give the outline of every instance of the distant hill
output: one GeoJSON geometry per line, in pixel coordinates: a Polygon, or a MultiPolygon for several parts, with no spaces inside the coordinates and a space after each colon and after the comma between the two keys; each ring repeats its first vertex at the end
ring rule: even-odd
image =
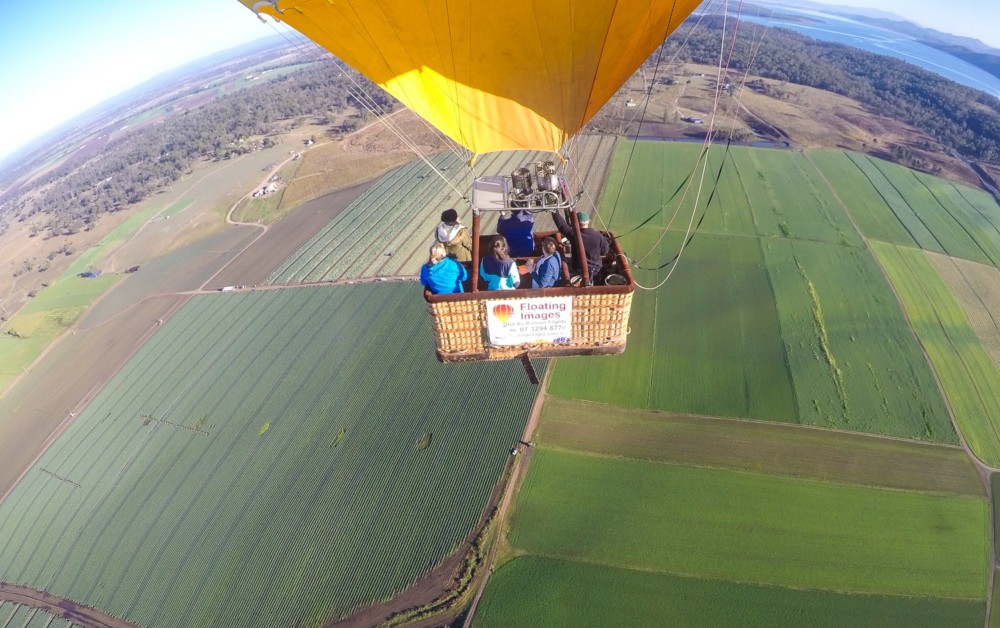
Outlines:
{"type": "Polygon", "coordinates": [[[895,14],[880,10],[822,4],[805,1],[797,1],[793,4],[781,2],[765,2],[758,3],[763,6],[778,7],[785,6],[819,11],[829,14],[856,20],[910,37],[930,47],[943,51],[1000,78],[1000,49],[992,47],[972,37],[956,35],[921,26],[895,14]]]}
{"type": "Polygon", "coordinates": [[[128,107],[136,102],[150,99],[151,95],[165,90],[176,84],[210,69],[227,63],[246,59],[281,46],[287,46],[288,42],[280,35],[268,36],[213,54],[161,73],[134,87],[104,101],[37,137],[0,161],[0,170],[11,171],[16,169],[18,165],[30,160],[39,149],[47,150],[49,145],[77,129],[85,128],[128,107]]]}

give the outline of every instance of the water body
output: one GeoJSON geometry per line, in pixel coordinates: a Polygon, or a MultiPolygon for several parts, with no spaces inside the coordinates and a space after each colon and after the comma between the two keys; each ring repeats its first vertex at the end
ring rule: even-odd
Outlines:
{"type": "Polygon", "coordinates": [[[775,15],[771,17],[761,17],[747,13],[741,16],[743,20],[791,30],[818,40],[840,43],[874,53],[891,56],[918,66],[959,83],[985,92],[1000,98],[1000,79],[954,56],[921,43],[908,36],[845,17],[819,11],[779,6],[774,6],[775,15]]]}

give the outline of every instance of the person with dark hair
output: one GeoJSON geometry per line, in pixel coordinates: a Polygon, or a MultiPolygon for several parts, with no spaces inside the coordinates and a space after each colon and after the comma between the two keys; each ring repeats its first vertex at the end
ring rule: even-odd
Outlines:
{"type": "Polygon", "coordinates": [[[527,266],[531,272],[533,288],[554,287],[560,278],[562,266],[561,257],[557,251],[557,245],[555,239],[551,237],[545,237],[541,243],[542,257],[536,262],[529,260],[527,266]]]}
{"type": "MultiPolygon", "coordinates": [[[[610,246],[604,235],[590,226],[590,216],[585,212],[579,212],[577,216],[580,227],[580,232],[588,267],[590,282],[595,283],[600,280],[602,273],[603,259],[610,250],[610,246]]],[[[553,214],[553,219],[560,232],[575,246],[577,242],[574,230],[567,222],[560,212],[556,211],[553,214]]]]}
{"type": "Polygon", "coordinates": [[[420,268],[420,282],[434,294],[443,294],[460,293],[464,291],[463,283],[468,277],[468,272],[464,266],[452,258],[448,257],[445,246],[439,242],[435,242],[430,249],[429,261],[420,268]]]}
{"type": "Polygon", "coordinates": [[[489,254],[482,259],[479,270],[480,276],[487,281],[489,290],[504,290],[518,288],[520,281],[520,275],[516,264],[510,256],[508,243],[504,236],[496,234],[491,241],[489,254]]]}
{"type": "Polygon", "coordinates": [[[535,216],[526,210],[514,210],[509,217],[502,212],[497,225],[497,231],[506,238],[509,244],[511,255],[515,257],[525,257],[534,255],[535,244],[533,234],[535,216]]]}
{"type": "Polygon", "coordinates": [[[448,255],[460,262],[471,261],[472,257],[472,240],[468,229],[458,221],[458,213],[453,207],[441,213],[441,222],[435,230],[435,241],[443,244],[446,248],[448,255]]]}

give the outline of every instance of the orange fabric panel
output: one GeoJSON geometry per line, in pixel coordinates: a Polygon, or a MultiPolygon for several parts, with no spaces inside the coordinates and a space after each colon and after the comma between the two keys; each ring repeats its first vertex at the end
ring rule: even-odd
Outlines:
{"type": "Polygon", "coordinates": [[[513,149],[558,150],[567,139],[585,125],[674,28],[684,20],[702,0],[278,0],[276,12],[272,3],[241,0],[244,4],[288,24],[371,79],[453,139],[476,153],[513,149]]]}

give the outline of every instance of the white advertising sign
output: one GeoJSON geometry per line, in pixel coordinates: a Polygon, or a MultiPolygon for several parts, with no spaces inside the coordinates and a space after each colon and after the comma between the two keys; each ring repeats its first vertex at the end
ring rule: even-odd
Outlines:
{"type": "Polygon", "coordinates": [[[497,300],[486,300],[488,331],[491,344],[503,346],[530,344],[541,342],[555,343],[568,342],[571,337],[572,309],[572,297],[541,297],[536,298],[497,300]]]}

